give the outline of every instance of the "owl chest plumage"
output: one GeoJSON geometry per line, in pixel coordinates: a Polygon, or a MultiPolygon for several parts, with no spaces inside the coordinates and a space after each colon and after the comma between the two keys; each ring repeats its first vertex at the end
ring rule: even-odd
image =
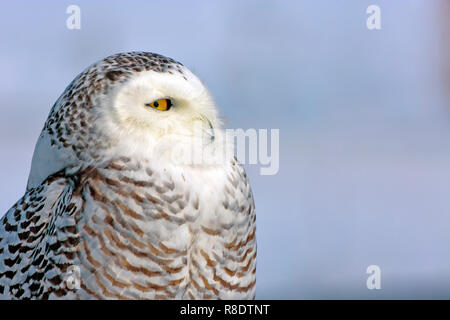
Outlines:
{"type": "Polygon", "coordinates": [[[84,207],[75,218],[81,240],[74,264],[80,267],[80,288],[75,294],[81,298],[224,298],[252,298],[254,294],[256,259],[255,220],[253,197],[243,169],[233,160],[226,167],[200,169],[164,168],[157,170],[150,165],[137,165],[121,161],[113,161],[107,167],[89,172],[80,192],[84,207]]]}

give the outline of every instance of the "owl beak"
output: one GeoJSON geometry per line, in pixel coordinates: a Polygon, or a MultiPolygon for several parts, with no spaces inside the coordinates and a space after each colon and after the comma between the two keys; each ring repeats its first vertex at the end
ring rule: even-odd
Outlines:
{"type": "Polygon", "coordinates": [[[209,126],[209,130],[210,142],[211,143],[215,140],[215,136],[214,127],[212,125],[211,121],[207,118],[205,117],[207,121],[209,126]]]}
{"type": "Polygon", "coordinates": [[[201,121],[201,132],[203,136],[203,140],[205,145],[214,142],[215,138],[215,133],[214,128],[211,121],[205,116],[204,115],[200,115],[196,118],[201,121]]]}

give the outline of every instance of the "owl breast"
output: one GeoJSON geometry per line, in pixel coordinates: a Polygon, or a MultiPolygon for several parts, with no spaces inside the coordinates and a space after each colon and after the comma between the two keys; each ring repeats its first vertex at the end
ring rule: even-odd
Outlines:
{"type": "Polygon", "coordinates": [[[83,208],[76,218],[81,239],[74,264],[80,268],[80,286],[76,293],[79,298],[146,298],[150,299],[183,298],[187,299],[202,298],[241,299],[254,297],[256,262],[255,216],[253,197],[245,172],[234,159],[225,165],[206,168],[157,167],[148,163],[134,163],[129,159],[119,159],[111,162],[103,169],[92,169],[79,187],[83,200],[83,208]]]}

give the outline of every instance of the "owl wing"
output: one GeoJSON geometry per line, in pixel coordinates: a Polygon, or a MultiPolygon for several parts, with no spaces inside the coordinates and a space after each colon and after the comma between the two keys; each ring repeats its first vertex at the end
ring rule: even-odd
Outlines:
{"type": "Polygon", "coordinates": [[[256,215],[254,198],[248,177],[242,165],[235,158],[233,162],[233,171],[228,177],[228,188],[225,189],[223,206],[227,213],[234,216],[236,223],[230,230],[223,230],[222,235],[223,239],[226,239],[222,251],[222,255],[227,257],[222,269],[215,275],[213,275],[213,279],[218,281],[218,286],[225,290],[229,283],[233,288],[233,292],[237,292],[240,295],[233,295],[233,298],[242,299],[254,299],[255,297],[257,247],[256,238],[256,215]]]}
{"type": "Polygon", "coordinates": [[[78,240],[76,233],[74,214],[80,206],[82,199],[74,195],[73,183],[64,177],[62,172],[49,177],[37,187],[28,189],[26,193],[3,217],[0,221],[0,299],[16,299],[36,298],[40,299],[52,297],[52,293],[58,296],[67,294],[64,284],[64,275],[73,258],[78,240]]]}

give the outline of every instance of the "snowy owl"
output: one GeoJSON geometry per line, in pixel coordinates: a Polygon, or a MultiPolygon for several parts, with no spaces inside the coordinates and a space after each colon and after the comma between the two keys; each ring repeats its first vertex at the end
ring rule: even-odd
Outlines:
{"type": "Polygon", "coordinates": [[[110,56],[90,66],[73,80],[53,106],[35,147],[26,193],[0,220],[0,299],[252,299],[255,294],[256,268],[255,209],[253,197],[246,173],[233,155],[220,123],[215,105],[207,89],[195,75],[180,63],[158,54],[142,52],[130,52],[110,56]],[[198,153],[204,156],[198,161],[198,153]]]}

